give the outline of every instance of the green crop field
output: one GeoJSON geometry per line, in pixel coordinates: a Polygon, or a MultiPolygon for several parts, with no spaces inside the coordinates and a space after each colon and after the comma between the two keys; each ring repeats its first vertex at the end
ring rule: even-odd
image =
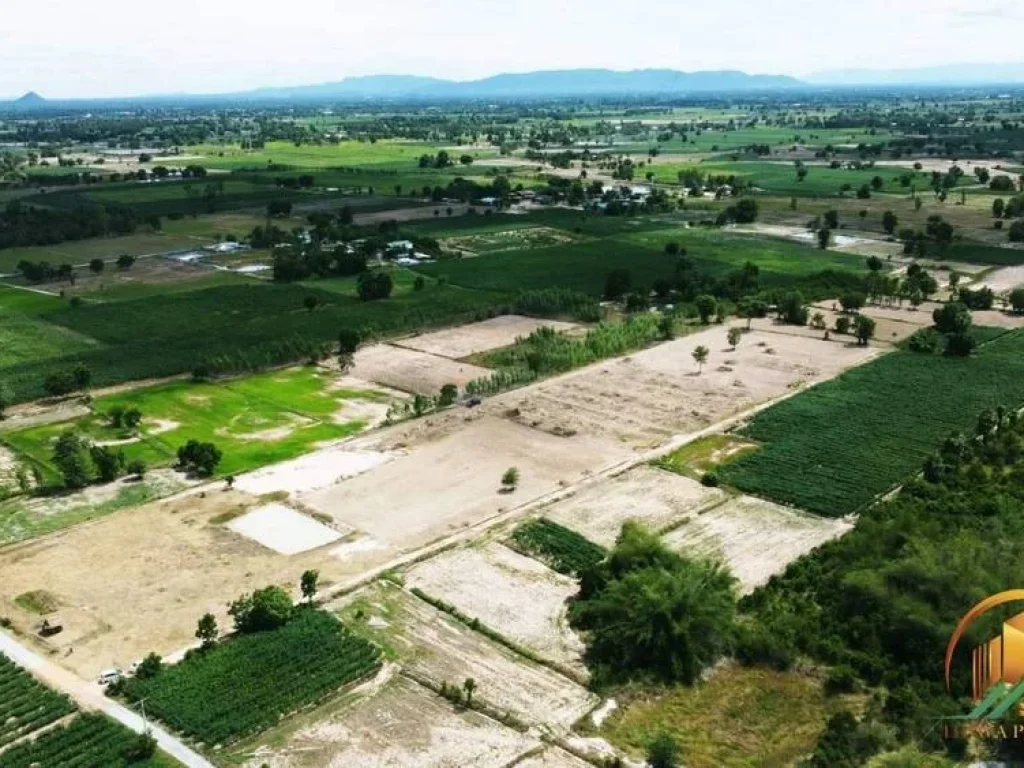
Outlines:
{"type": "Polygon", "coordinates": [[[41,396],[44,377],[81,363],[91,369],[93,386],[191,372],[196,365],[229,358],[243,368],[280,362],[285,348],[293,350],[336,339],[340,330],[346,328],[377,335],[481,319],[509,305],[512,295],[468,290],[453,286],[428,286],[427,290],[401,293],[382,301],[364,302],[335,292],[299,285],[283,285],[251,280],[241,283],[117,302],[89,303],[77,308],[62,308],[39,317],[102,342],[105,346],[46,360],[34,360],[0,368],[0,378],[12,387],[18,400],[41,396]],[[311,294],[320,299],[320,306],[312,313],[303,307],[303,300],[311,294]]]}
{"type": "Polygon", "coordinates": [[[280,629],[236,636],[208,650],[192,656],[149,679],[127,679],[124,692],[132,700],[146,699],[147,710],[171,727],[210,745],[221,744],[261,731],[277,722],[281,717],[338,691],[342,686],[374,673],[380,665],[380,651],[369,642],[351,633],[331,615],[310,609],[299,609],[298,615],[280,629]]]}
{"type": "Polygon", "coordinates": [[[996,266],[1014,266],[1024,263],[1024,249],[1007,248],[962,241],[948,247],[941,259],[951,261],[955,261],[996,266]]]}
{"type": "Polygon", "coordinates": [[[726,464],[718,471],[724,481],[743,490],[830,516],[850,514],[916,471],[944,437],[955,431],[971,431],[981,410],[1002,405],[1013,408],[1024,404],[1024,331],[1002,334],[965,359],[897,351],[789,399],[759,414],[741,434],[763,444],[761,449],[726,464]]]}
{"type": "MultiPolygon", "coordinates": [[[[74,711],[75,707],[67,697],[48,689],[0,653],[0,751],[22,737],[57,720],[74,711]]],[[[0,765],[6,766],[6,754],[0,753],[0,765]]]]}
{"type": "Polygon", "coordinates": [[[176,449],[190,439],[215,443],[225,454],[218,472],[233,474],[298,456],[319,442],[340,439],[367,426],[361,419],[335,420],[349,400],[380,401],[386,397],[378,393],[329,389],[332,377],[314,368],[296,368],[210,384],[175,382],[99,398],[91,404],[93,415],[74,421],[47,425],[4,434],[5,443],[46,470],[47,478],[59,477],[50,462],[53,441],[66,429],[73,428],[95,441],[135,440],[119,446],[129,460],[141,459],[151,466],[166,466],[176,462],[176,449]],[[131,432],[111,426],[108,414],[115,408],[138,408],[144,416],[137,439],[131,432]]]}
{"type": "MultiPolygon", "coordinates": [[[[187,148],[186,154],[203,156],[194,162],[205,167],[222,169],[265,168],[269,165],[282,165],[305,169],[326,169],[341,166],[373,166],[377,165],[416,167],[421,155],[436,154],[442,147],[424,142],[402,141],[344,141],[334,144],[296,146],[289,141],[267,142],[264,148],[256,150],[242,150],[236,146],[202,145],[187,148]]],[[[493,156],[497,151],[466,147],[464,151],[457,149],[448,150],[456,161],[461,154],[468,154],[477,158],[493,156]]]]}
{"type": "Polygon", "coordinates": [[[0,284],[0,317],[9,318],[15,314],[30,316],[40,315],[64,308],[64,303],[59,297],[31,290],[22,289],[0,284]]]}
{"type": "Polygon", "coordinates": [[[122,254],[139,255],[177,250],[196,246],[203,243],[190,237],[169,232],[165,234],[141,232],[121,237],[106,237],[66,242],[51,246],[30,246],[0,250],[0,273],[13,273],[20,261],[25,260],[36,262],[46,261],[54,265],[68,263],[77,266],[86,265],[93,257],[112,261],[122,254]]]}
{"type": "MultiPolygon", "coordinates": [[[[34,360],[45,360],[71,353],[83,351],[96,347],[100,343],[70,329],[51,324],[36,317],[5,312],[0,309],[0,368],[34,360]]],[[[0,308],[4,299],[0,295],[0,308]]]]}
{"type": "Polygon", "coordinates": [[[535,556],[560,573],[578,575],[604,559],[607,554],[604,548],[590,541],[578,533],[544,518],[538,518],[521,524],[513,531],[511,538],[516,546],[528,554],[535,556]]]}

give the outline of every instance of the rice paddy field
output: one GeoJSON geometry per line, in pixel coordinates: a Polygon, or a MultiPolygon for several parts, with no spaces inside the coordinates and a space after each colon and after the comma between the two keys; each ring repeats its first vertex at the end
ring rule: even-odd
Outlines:
{"type": "Polygon", "coordinates": [[[1001,406],[1016,408],[1024,404],[1024,333],[1016,331],[999,335],[967,359],[896,351],[778,404],[756,416],[740,434],[761,444],[760,449],[743,455],[719,468],[719,476],[726,482],[745,491],[832,517],[853,513],[918,470],[942,439],[954,432],[971,431],[981,410],[1001,406]]]}

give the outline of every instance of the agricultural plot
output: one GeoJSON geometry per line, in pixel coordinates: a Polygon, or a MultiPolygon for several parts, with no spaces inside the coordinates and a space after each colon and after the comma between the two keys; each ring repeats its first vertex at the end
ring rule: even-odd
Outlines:
{"type": "Polygon", "coordinates": [[[379,651],[371,643],[345,629],[332,615],[311,609],[298,611],[297,616],[279,629],[235,636],[204,652],[193,655],[148,679],[128,678],[123,691],[130,700],[146,699],[148,711],[172,727],[210,745],[223,744],[273,725],[284,715],[336,692],[340,687],[375,673],[380,665],[379,651]]]}
{"type": "Polygon", "coordinates": [[[3,299],[0,295],[0,368],[30,361],[55,358],[71,352],[83,351],[100,346],[99,342],[72,330],[51,324],[40,318],[19,314],[13,314],[2,311],[3,299]]]}
{"type": "Polygon", "coordinates": [[[9,319],[16,314],[34,316],[61,309],[65,305],[59,297],[29,289],[18,288],[0,284],[0,312],[4,318],[9,319]]]}
{"type": "Polygon", "coordinates": [[[455,384],[461,391],[467,382],[491,375],[489,369],[467,363],[455,361],[439,356],[388,344],[377,344],[363,347],[355,354],[351,374],[356,377],[407,392],[435,396],[445,384],[455,384]]]}
{"type": "Polygon", "coordinates": [[[446,768],[457,765],[461,768],[490,768],[512,764],[518,756],[539,746],[540,741],[533,736],[516,731],[471,710],[458,710],[448,701],[402,676],[396,676],[377,692],[331,708],[315,721],[297,729],[284,727],[273,734],[276,742],[284,742],[284,747],[262,746],[243,764],[248,768],[319,768],[326,765],[368,768],[446,768]]]}
{"type": "Polygon", "coordinates": [[[608,553],[604,548],[591,542],[576,532],[544,518],[536,518],[520,524],[510,535],[510,545],[525,554],[533,556],[560,573],[578,576],[604,559],[608,553]]]}
{"type": "Polygon", "coordinates": [[[598,698],[578,684],[546,667],[531,662],[436,609],[407,591],[382,582],[346,597],[336,607],[344,623],[385,649],[387,654],[417,679],[426,680],[433,686],[459,685],[469,677],[475,681],[474,699],[495,711],[511,713],[519,722],[563,732],[598,703],[598,698]]]}
{"type": "Polygon", "coordinates": [[[175,463],[177,447],[192,439],[216,444],[225,454],[218,471],[233,474],[300,455],[318,444],[346,437],[383,418],[389,399],[387,395],[370,390],[333,389],[333,375],[315,368],[297,368],[210,384],[175,382],[98,398],[92,403],[93,415],[70,423],[47,425],[5,435],[5,442],[55,476],[51,461],[52,443],[61,432],[72,427],[98,443],[121,448],[129,460],[140,459],[153,467],[175,463]],[[138,408],[144,416],[138,433],[113,424],[109,415],[117,409],[138,408]]]}
{"type": "Polygon", "coordinates": [[[500,404],[516,421],[556,435],[598,435],[638,447],[652,447],[672,436],[700,430],[748,408],[797,388],[831,378],[847,367],[861,363],[878,352],[872,349],[754,331],[744,335],[735,351],[727,345],[725,328],[715,327],[619,359],[611,360],[502,396],[500,404]],[[697,346],[705,346],[711,351],[708,363],[699,374],[691,354],[697,346]]]}
{"type": "Polygon", "coordinates": [[[450,329],[423,334],[397,341],[396,345],[447,358],[459,359],[513,344],[518,338],[528,336],[540,327],[549,327],[560,332],[571,331],[579,326],[571,323],[531,318],[518,315],[503,315],[494,318],[450,329]]]}
{"type": "Polygon", "coordinates": [[[537,561],[519,554],[499,544],[491,543],[477,547],[466,547],[445,553],[412,567],[406,574],[406,585],[453,606],[464,615],[477,619],[491,629],[547,659],[558,663],[583,676],[585,672],[581,659],[584,645],[567,623],[567,600],[578,591],[576,580],[556,573],[537,561]]]}
{"type": "Polygon", "coordinates": [[[573,242],[573,236],[564,231],[546,227],[530,227],[444,238],[441,242],[442,247],[447,250],[464,254],[476,255],[554,246],[567,244],[573,242]]]}
{"type": "Polygon", "coordinates": [[[984,286],[989,288],[998,294],[1008,293],[1017,287],[1024,285],[1024,266],[1012,266],[994,270],[983,275],[978,281],[978,287],[984,286]]]}
{"type": "Polygon", "coordinates": [[[27,246],[0,250],[0,274],[13,273],[20,261],[47,261],[54,265],[68,263],[77,267],[85,267],[91,259],[98,258],[113,262],[121,254],[137,256],[165,252],[197,245],[196,240],[174,233],[139,232],[135,234],[116,237],[93,238],[76,241],[70,241],[51,246],[27,246]]]}
{"type": "Polygon", "coordinates": [[[67,697],[45,687],[0,653],[0,763],[6,765],[2,755],[2,750],[22,738],[58,720],[74,711],[75,707],[67,697]]]}
{"type": "Polygon", "coordinates": [[[730,434],[710,434],[692,441],[656,460],[653,465],[689,477],[700,479],[705,473],[743,453],[756,449],[756,444],[737,438],[730,434]]]}
{"type": "Polygon", "coordinates": [[[341,533],[287,506],[274,502],[252,510],[231,521],[227,526],[232,530],[282,554],[294,555],[332,543],[342,537],[341,533]]]}
{"type": "Polygon", "coordinates": [[[655,531],[664,529],[701,513],[725,500],[727,495],[719,489],[705,487],[693,479],[645,466],[641,466],[620,475],[605,479],[584,489],[572,497],[555,503],[544,510],[546,517],[583,535],[588,539],[607,548],[613,546],[623,524],[629,520],[634,520],[655,531]]]}
{"type": "Polygon", "coordinates": [[[742,433],[764,444],[761,450],[722,467],[721,477],[740,489],[830,516],[850,514],[917,470],[941,439],[956,431],[971,430],[981,409],[999,406],[1019,407],[1024,399],[1024,333],[1008,332],[983,346],[970,358],[952,358],[897,351],[760,413],[742,433]]]}
{"type": "Polygon", "coordinates": [[[450,413],[453,432],[440,435],[431,425],[432,417],[360,440],[359,449],[400,452],[394,459],[323,490],[298,494],[297,499],[309,509],[332,518],[336,526],[365,534],[374,545],[393,553],[408,552],[556,490],[620,460],[628,454],[622,448],[602,440],[556,437],[492,416],[475,417],[468,425],[462,410],[450,413]],[[509,466],[520,470],[520,483],[514,493],[501,493],[501,477],[509,466]]]}
{"type": "Polygon", "coordinates": [[[679,527],[665,535],[665,542],[672,548],[695,557],[717,560],[727,566],[738,580],[741,593],[747,594],[766,582],[772,575],[783,572],[789,563],[829,540],[840,536],[852,528],[852,524],[834,519],[827,519],[792,510],[754,497],[740,496],[703,513],[686,519],[679,527]]]}

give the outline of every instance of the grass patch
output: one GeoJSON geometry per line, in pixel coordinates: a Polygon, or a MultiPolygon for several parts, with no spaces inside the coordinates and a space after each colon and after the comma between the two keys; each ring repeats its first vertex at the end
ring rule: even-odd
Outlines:
{"type": "Polygon", "coordinates": [[[696,477],[729,460],[734,459],[756,449],[757,445],[727,434],[713,434],[697,439],[654,461],[653,465],[685,476],[696,477]]]}
{"type": "Polygon", "coordinates": [[[83,351],[98,346],[99,342],[65,328],[51,324],[39,318],[20,314],[11,314],[0,312],[0,367],[9,366],[29,361],[59,357],[70,352],[83,351]]]}
{"type": "Polygon", "coordinates": [[[345,685],[376,672],[380,665],[380,653],[370,642],[350,632],[330,614],[302,608],[296,617],[279,629],[236,636],[204,652],[195,654],[149,679],[128,679],[123,690],[130,700],[146,699],[147,710],[171,727],[211,745],[227,743],[277,724],[281,717],[332,695],[345,685]]]}
{"type": "Polygon", "coordinates": [[[677,686],[656,693],[640,695],[627,703],[602,728],[601,734],[612,743],[639,756],[656,736],[667,732],[680,743],[687,767],[696,768],[786,766],[812,751],[828,717],[844,705],[843,699],[826,697],[820,679],[806,674],[733,666],[716,669],[709,681],[691,687],[677,686]]]}
{"type": "Polygon", "coordinates": [[[576,532],[544,518],[539,518],[522,523],[512,532],[511,539],[517,549],[542,561],[558,572],[571,575],[579,575],[605,558],[607,554],[605,549],[576,532]]]}
{"type": "Polygon", "coordinates": [[[43,615],[56,611],[59,606],[57,599],[54,595],[44,590],[35,590],[21,594],[14,599],[14,603],[22,609],[36,614],[43,615]]]}
{"type": "Polygon", "coordinates": [[[1002,405],[1015,408],[1024,402],[1024,334],[1018,331],[1000,335],[967,359],[895,351],[763,411],[740,433],[763,444],[762,449],[721,467],[721,479],[741,489],[833,517],[853,512],[917,470],[942,439],[954,431],[971,431],[981,410],[1002,405]]]}

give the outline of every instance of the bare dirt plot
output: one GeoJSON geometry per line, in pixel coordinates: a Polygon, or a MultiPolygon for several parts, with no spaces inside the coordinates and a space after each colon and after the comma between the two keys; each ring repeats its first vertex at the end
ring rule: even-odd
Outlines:
{"type": "Polygon", "coordinates": [[[521,754],[537,747],[541,743],[531,735],[522,734],[472,711],[456,711],[451,703],[403,677],[397,676],[378,692],[332,712],[325,717],[293,733],[282,749],[266,748],[258,750],[246,765],[251,767],[290,768],[354,767],[365,768],[489,768],[509,765],[521,754]]]}
{"type": "Polygon", "coordinates": [[[442,438],[415,446],[402,456],[362,474],[321,491],[299,495],[299,500],[311,509],[334,518],[338,525],[350,527],[400,551],[409,551],[560,488],[625,458],[629,454],[611,442],[582,438],[563,438],[539,432],[505,420],[484,416],[442,438]],[[499,493],[502,474],[513,465],[520,470],[520,484],[514,494],[499,493]]]}
{"type": "Polygon", "coordinates": [[[571,323],[537,319],[516,315],[504,315],[480,322],[408,338],[395,343],[399,346],[453,359],[459,359],[474,354],[511,345],[520,337],[525,337],[541,327],[550,327],[559,332],[571,330],[579,326],[571,323]]]}
{"type": "MultiPolygon", "coordinates": [[[[910,336],[922,327],[932,324],[931,314],[922,309],[914,310],[869,306],[862,308],[861,313],[875,320],[876,324],[874,336],[869,343],[873,345],[883,344],[888,345],[896,344],[910,336]]],[[[810,312],[812,319],[817,313],[822,315],[832,343],[851,345],[856,345],[856,340],[851,331],[846,335],[837,334],[835,330],[835,322],[843,313],[834,309],[840,306],[837,301],[823,301],[810,307],[810,312]]],[[[824,331],[808,325],[798,326],[781,323],[770,317],[752,320],[752,327],[765,332],[819,339],[823,338],[824,331]]],[[[853,316],[847,314],[852,326],[853,316]]]]}
{"type": "Polygon", "coordinates": [[[406,584],[453,605],[466,615],[476,618],[505,637],[531,649],[543,657],[585,674],[581,658],[584,648],[583,643],[566,622],[567,600],[579,590],[576,581],[553,571],[537,561],[519,554],[499,544],[492,542],[481,546],[459,548],[420,563],[406,572],[406,584]]]}
{"type": "Polygon", "coordinates": [[[745,334],[735,352],[727,348],[725,327],[716,327],[624,357],[608,361],[487,401],[488,409],[498,409],[521,423],[556,434],[603,435],[641,448],[659,444],[669,437],[703,429],[731,415],[786,393],[793,388],[831,378],[849,366],[863,363],[879,350],[755,331],[745,334]],[[708,346],[711,355],[700,376],[691,354],[698,345],[708,346]]]}
{"type": "Polygon", "coordinates": [[[40,289],[46,290],[67,295],[88,294],[90,298],[103,299],[103,290],[133,285],[154,285],[203,280],[210,277],[212,271],[209,267],[162,258],[145,258],[137,260],[130,270],[122,270],[115,267],[112,262],[116,255],[112,253],[108,260],[107,268],[102,272],[98,273],[82,269],[77,271],[74,286],[69,286],[67,282],[55,282],[38,285],[40,289]]]}
{"type": "MultiPolygon", "coordinates": [[[[833,237],[831,250],[883,257],[893,256],[902,252],[903,248],[902,244],[864,235],[844,234],[837,234],[833,237]]],[[[783,238],[805,243],[817,243],[817,233],[802,226],[764,223],[734,226],[735,231],[766,235],[783,238]]]]}
{"type": "Polygon", "coordinates": [[[383,646],[395,650],[402,668],[438,687],[443,683],[457,684],[470,677],[478,684],[473,698],[500,712],[508,712],[521,722],[563,732],[599,703],[599,699],[580,685],[545,667],[532,663],[474,631],[406,591],[384,581],[346,597],[338,607],[346,624],[355,627],[383,646]]]}
{"type": "Polygon", "coordinates": [[[515,768],[589,768],[590,764],[557,747],[551,746],[539,754],[525,759],[515,764],[515,768]]]}
{"type": "MultiPolygon", "coordinates": [[[[0,489],[16,489],[18,482],[18,474],[20,464],[15,454],[8,449],[0,445],[0,489]]],[[[30,478],[30,474],[25,477],[30,478]]]]}
{"type": "Polygon", "coordinates": [[[153,651],[165,656],[193,643],[196,620],[207,611],[214,613],[221,627],[231,627],[226,605],[241,594],[269,584],[283,584],[297,596],[297,578],[305,568],[319,569],[323,586],[348,579],[386,561],[387,553],[373,552],[343,560],[331,556],[327,548],[305,553],[297,566],[295,559],[276,553],[231,531],[223,524],[262,503],[257,498],[235,491],[216,490],[143,505],[40,539],[0,549],[0,615],[10,616],[18,630],[31,635],[35,618],[12,603],[17,595],[44,588],[59,600],[66,630],[45,643],[62,663],[89,679],[111,666],[125,666],[153,651]]]}
{"type": "Polygon", "coordinates": [[[973,320],[976,325],[997,327],[1013,329],[1017,328],[1024,327],[1024,315],[1015,315],[1010,313],[997,310],[980,310],[971,312],[973,320]]]}
{"type": "Polygon", "coordinates": [[[443,248],[454,251],[465,252],[472,255],[505,251],[554,246],[573,242],[573,236],[566,232],[548,227],[529,227],[502,231],[445,238],[441,242],[443,248]]]}
{"type": "Polygon", "coordinates": [[[331,528],[291,508],[279,503],[271,503],[256,508],[233,520],[228,524],[229,528],[239,534],[253,540],[274,551],[286,555],[294,555],[327,545],[342,537],[342,533],[331,528]]]}
{"type": "Polygon", "coordinates": [[[257,495],[276,493],[289,493],[310,492],[330,487],[343,480],[361,474],[393,459],[394,455],[384,452],[361,450],[346,443],[340,443],[294,459],[282,462],[241,475],[236,480],[235,486],[240,490],[257,495]]]}
{"type": "Polygon", "coordinates": [[[774,574],[782,572],[789,563],[823,543],[843,534],[852,528],[852,524],[842,520],[822,518],[781,506],[751,496],[740,496],[690,520],[665,536],[666,543],[673,548],[699,556],[719,559],[727,565],[739,581],[741,591],[746,593],[763,584],[774,574]]]}
{"type": "Polygon", "coordinates": [[[614,544],[624,522],[633,519],[654,530],[658,530],[725,500],[727,495],[719,489],[705,487],[695,480],[663,470],[642,466],[587,487],[572,497],[555,503],[544,510],[543,515],[551,520],[576,531],[595,543],[610,547],[614,544]]]}
{"type": "Polygon", "coordinates": [[[407,392],[429,395],[436,395],[445,384],[452,383],[462,389],[470,380],[490,376],[491,370],[466,363],[457,362],[443,357],[387,344],[376,344],[360,349],[356,354],[351,372],[353,376],[407,392]]]}
{"type": "Polygon", "coordinates": [[[987,287],[997,293],[1007,293],[1020,286],[1024,285],[1024,266],[1015,266],[998,269],[988,273],[976,281],[979,285],[987,287]]]}

